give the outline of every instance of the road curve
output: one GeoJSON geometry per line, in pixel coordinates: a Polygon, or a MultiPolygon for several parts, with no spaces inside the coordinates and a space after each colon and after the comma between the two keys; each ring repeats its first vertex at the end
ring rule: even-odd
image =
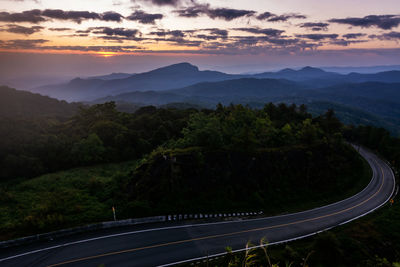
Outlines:
{"type": "Polygon", "coordinates": [[[229,245],[235,250],[241,250],[250,239],[256,245],[263,236],[272,244],[281,243],[311,235],[351,221],[372,212],[387,202],[393,193],[395,186],[395,181],[393,173],[389,166],[373,154],[361,148],[360,153],[369,163],[373,171],[373,177],[368,186],[361,192],[345,200],[326,206],[302,212],[274,217],[218,222],[190,224],[184,223],[171,223],[136,226],[85,234],[77,236],[67,237],[56,241],[0,250],[0,266],[97,266],[101,264],[108,266],[170,266],[178,263],[213,255],[224,253],[224,248],[229,245]]]}

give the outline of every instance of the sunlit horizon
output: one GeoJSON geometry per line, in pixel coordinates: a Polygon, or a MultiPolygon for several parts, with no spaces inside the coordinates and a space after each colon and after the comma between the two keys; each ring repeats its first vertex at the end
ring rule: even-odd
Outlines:
{"type": "Polygon", "coordinates": [[[20,1],[1,0],[0,21],[0,82],[5,83],[10,79],[18,79],[29,76],[53,76],[62,77],[81,76],[115,72],[141,72],[180,62],[189,62],[202,68],[235,73],[275,70],[287,67],[316,66],[363,66],[396,65],[400,62],[400,7],[397,0],[385,0],[381,1],[367,0],[340,1],[331,2],[312,0],[301,1],[291,0],[256,0],[244,2],[239,0],[168,0],[164,1],[144,0],[123,0],[117,1],[101,0],[71,1],[65,2],[46,0],[37,1],[29,0],[20,1]]]}

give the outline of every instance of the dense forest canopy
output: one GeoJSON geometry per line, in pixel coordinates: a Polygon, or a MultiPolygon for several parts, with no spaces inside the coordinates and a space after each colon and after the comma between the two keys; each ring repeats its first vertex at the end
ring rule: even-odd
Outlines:
{"type": "Polygon", "coordinates": [[[118,112],[114,102],[87,107],[81,106],[76,115],[66,120],[59,120],[52,118],[18,119],[0,118],[0,178],[9,179],[20,177],[32,177],[40,174],[73,167],[100,163],[115,162],[138,158],[169,139],[179,136],[189,116],[194,110],[157,109],[153,107],[145,107],[140,109],[133,114],[118,112]]]}
{"type": "MultiPolygon", "coordinates": [[[[288,203],[295,201],[312,201],[335,191],[347,191],[358,179],[353,170],[363,171],[363,162],[359,157],[345,142],[341,133],[343,126],[334,115],[332,110],[317,118],[312,118],[305,106],[268,104],[262,110],[255,110],[241,105],[217,106],[216,110],[205,110],[191,114],[186,126],[182,131],[182,136],[174,140],[170,140],[147,156],[133,174],[133,178],[128,187],[133,200],[143,207],[149,207],[149,211],[189,212],[194,209],[205,212],[211,209],[216,211],[225,209],[248,208],[267,210],[280,210],[288,203]]],[[[139,206],[137,212],[143,211],[139,206]]]]}
{"type": "MultiPolygon", "coordinates": [[[[75,167],[101,163],[116,162],[131,159],[138,159],[164,143],[164,148],[184,148],[194,146],[240,150],[251,150],[255,148],[288,146],[298,144],[311,144],[318,141],[339,138],[344,132],[346,138],[374,148],[390,147],[389,151],[382,151],[398,162],[398,139],[391,136],[386,130],[368,126],[358,128],[343,126],[336,118],[332,109],[322,116],[313,117],[308,113],[305,105],[268,104],[260,109],[253,109],[240,105],[223,106],[219,104],[215,110],[177,109],[173,107],[157,108],[150,106],[140,108],[133,113],[118,112],[114,102],[87,106],[80,106],[29,94],[29,98],[36,97],[42,101],[51,101],[54,112],[52,116],[42,116],[47,110],[35,113],[29,105],[21,105],[32,112],[20,112],[18,118],[7,116],[13,108],[8,107],[8,111],[0,114],[0,179],[9,179],[21,177],[33,177],[40,174],[75,167]],[[378,145],[384,142],[384,146],[378,145]]],[[[14,89],[2,88],[3,93],[14,89]]],[[[45,106],[49,103],[43,103],[38,106],[45,106]]]]}

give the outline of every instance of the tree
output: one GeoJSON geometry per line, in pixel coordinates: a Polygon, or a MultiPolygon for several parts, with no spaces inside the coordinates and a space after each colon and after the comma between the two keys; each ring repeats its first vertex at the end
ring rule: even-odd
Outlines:
{"type": "Polygon", "coordinates": [[[101,140],[96,134],[91,134],[86,138],[81,140],[72,147],[72,153],[77,161],[78,164],[81,165],[97,163],[103,161],[104,157],[105,149],[101,140]]]}
{"type": "Polygon", "coordinates": [[[311,144],[318,140],[319,136],[320,138],[321,130],[314,125],[312,124],[312,120],[310,119],[305,119],[302,124],[300,131],[299,130],[298,134],[300,141],[306,144],[311,144]]]}
{"type": "Polygon", "coordinates": [[[185,146],[200,146],[212,148],[217,148],[222,147],[223,143],[223,139],[221,133],[221,127],[220,122],[218,118],[214,116],[208,116],[203,113],[198,113],[191,116],[187,127],[182,130],[183,138],[179,142],[185,146]]]}

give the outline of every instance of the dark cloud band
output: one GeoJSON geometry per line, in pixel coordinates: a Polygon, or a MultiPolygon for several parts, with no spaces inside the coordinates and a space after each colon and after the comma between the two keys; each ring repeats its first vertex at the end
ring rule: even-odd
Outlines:
{"type": "Polygon", "coordinates": [[[329,24],[327,23],[317,22],[319,23],[311,22],[306,22],[308,23],[303,23],[299,25],[301,28],[305,28],[310,29],[313,31],[324,31],[328,30],[328,28],[329,24]]]}
{"type": "Polygon", "coordinates": [[[285,22],[291,19],[304,19],[308,18],[304,15],[295,13],[291,13],[279,15],[274,14],[270,12],[265,12],[257,16],[257,19],[260,20],[265,20],[271,22],[285,22]]]}
{"type": "Polygon", "coordinates": [[[236,28],[233,30],[236,30],[250,33],[267,35],[268,36],[275,36],[273,37],[279,36],[286,31],[276,29],[268,28],[264,29],[256,28],[236,28]]]}
{"type": "Polygon", "coordinates": [[[157,20],[164,18],[162,14],[150,14],[140,10],[139,10],[137,11],[136,11],[126,18],[129,20],[136,21],[137,21],[143,24],[154,24],[156,19],[157,20]]]}
{"type": "Polygon", "coordinates": [[[38,23],[46,21],[50,19],[63,20],[70,20],[75,22],[80,23],[84,20],[97,20],[108,21],[121,22],[123,17],[121,14],[111,11],[103,13],[98,13],[86,11],[65,11],[58,9],[52,9],[40,10],[36,9],[34,10],[26,11],[18,13],[0,12],[0,21],[5,22],[21,22],[38,23]]]}
{"type": "Polygon", "coordinates": [[[9,24],[1,27],[0,31],[10,32],[9,33],[19,34],[30,35],[37,32],[38,32],[45,28],[44,27],[38,26],[26,27],[18,25],[13,24],[9,24]]]}
{"type": "Polygon", "coordinates": [[[179,15],[177,16],[191,18],[200,16],[205,15],[213,19],[223,19],[229,21],[242,17],[247,17],[252,16],[257,12],[250,10],[243,10],[227,8],[212,8],[207,3],[206,5],[202,4],[195,4],[183,9],[173,11],[179,15]]]}
{"type": "Polygon", "coordinates": [[[374,26],[382,29],[387,30],[391,29],[400,25],[400,15],[370,15],[362,18],[352,17],[341,19],[333,19],[329,20],[329,22],[349,25],[354,26],[362,27],[366,28],[374,26]]]}
{"type": "Polygon", "coordinates": [[[335,39],[340,35],[336,34],[303,34],[299,35],[296,35],[296,37],[304,38],[316,41],[324,40],[325,39],[335,39]]]}

